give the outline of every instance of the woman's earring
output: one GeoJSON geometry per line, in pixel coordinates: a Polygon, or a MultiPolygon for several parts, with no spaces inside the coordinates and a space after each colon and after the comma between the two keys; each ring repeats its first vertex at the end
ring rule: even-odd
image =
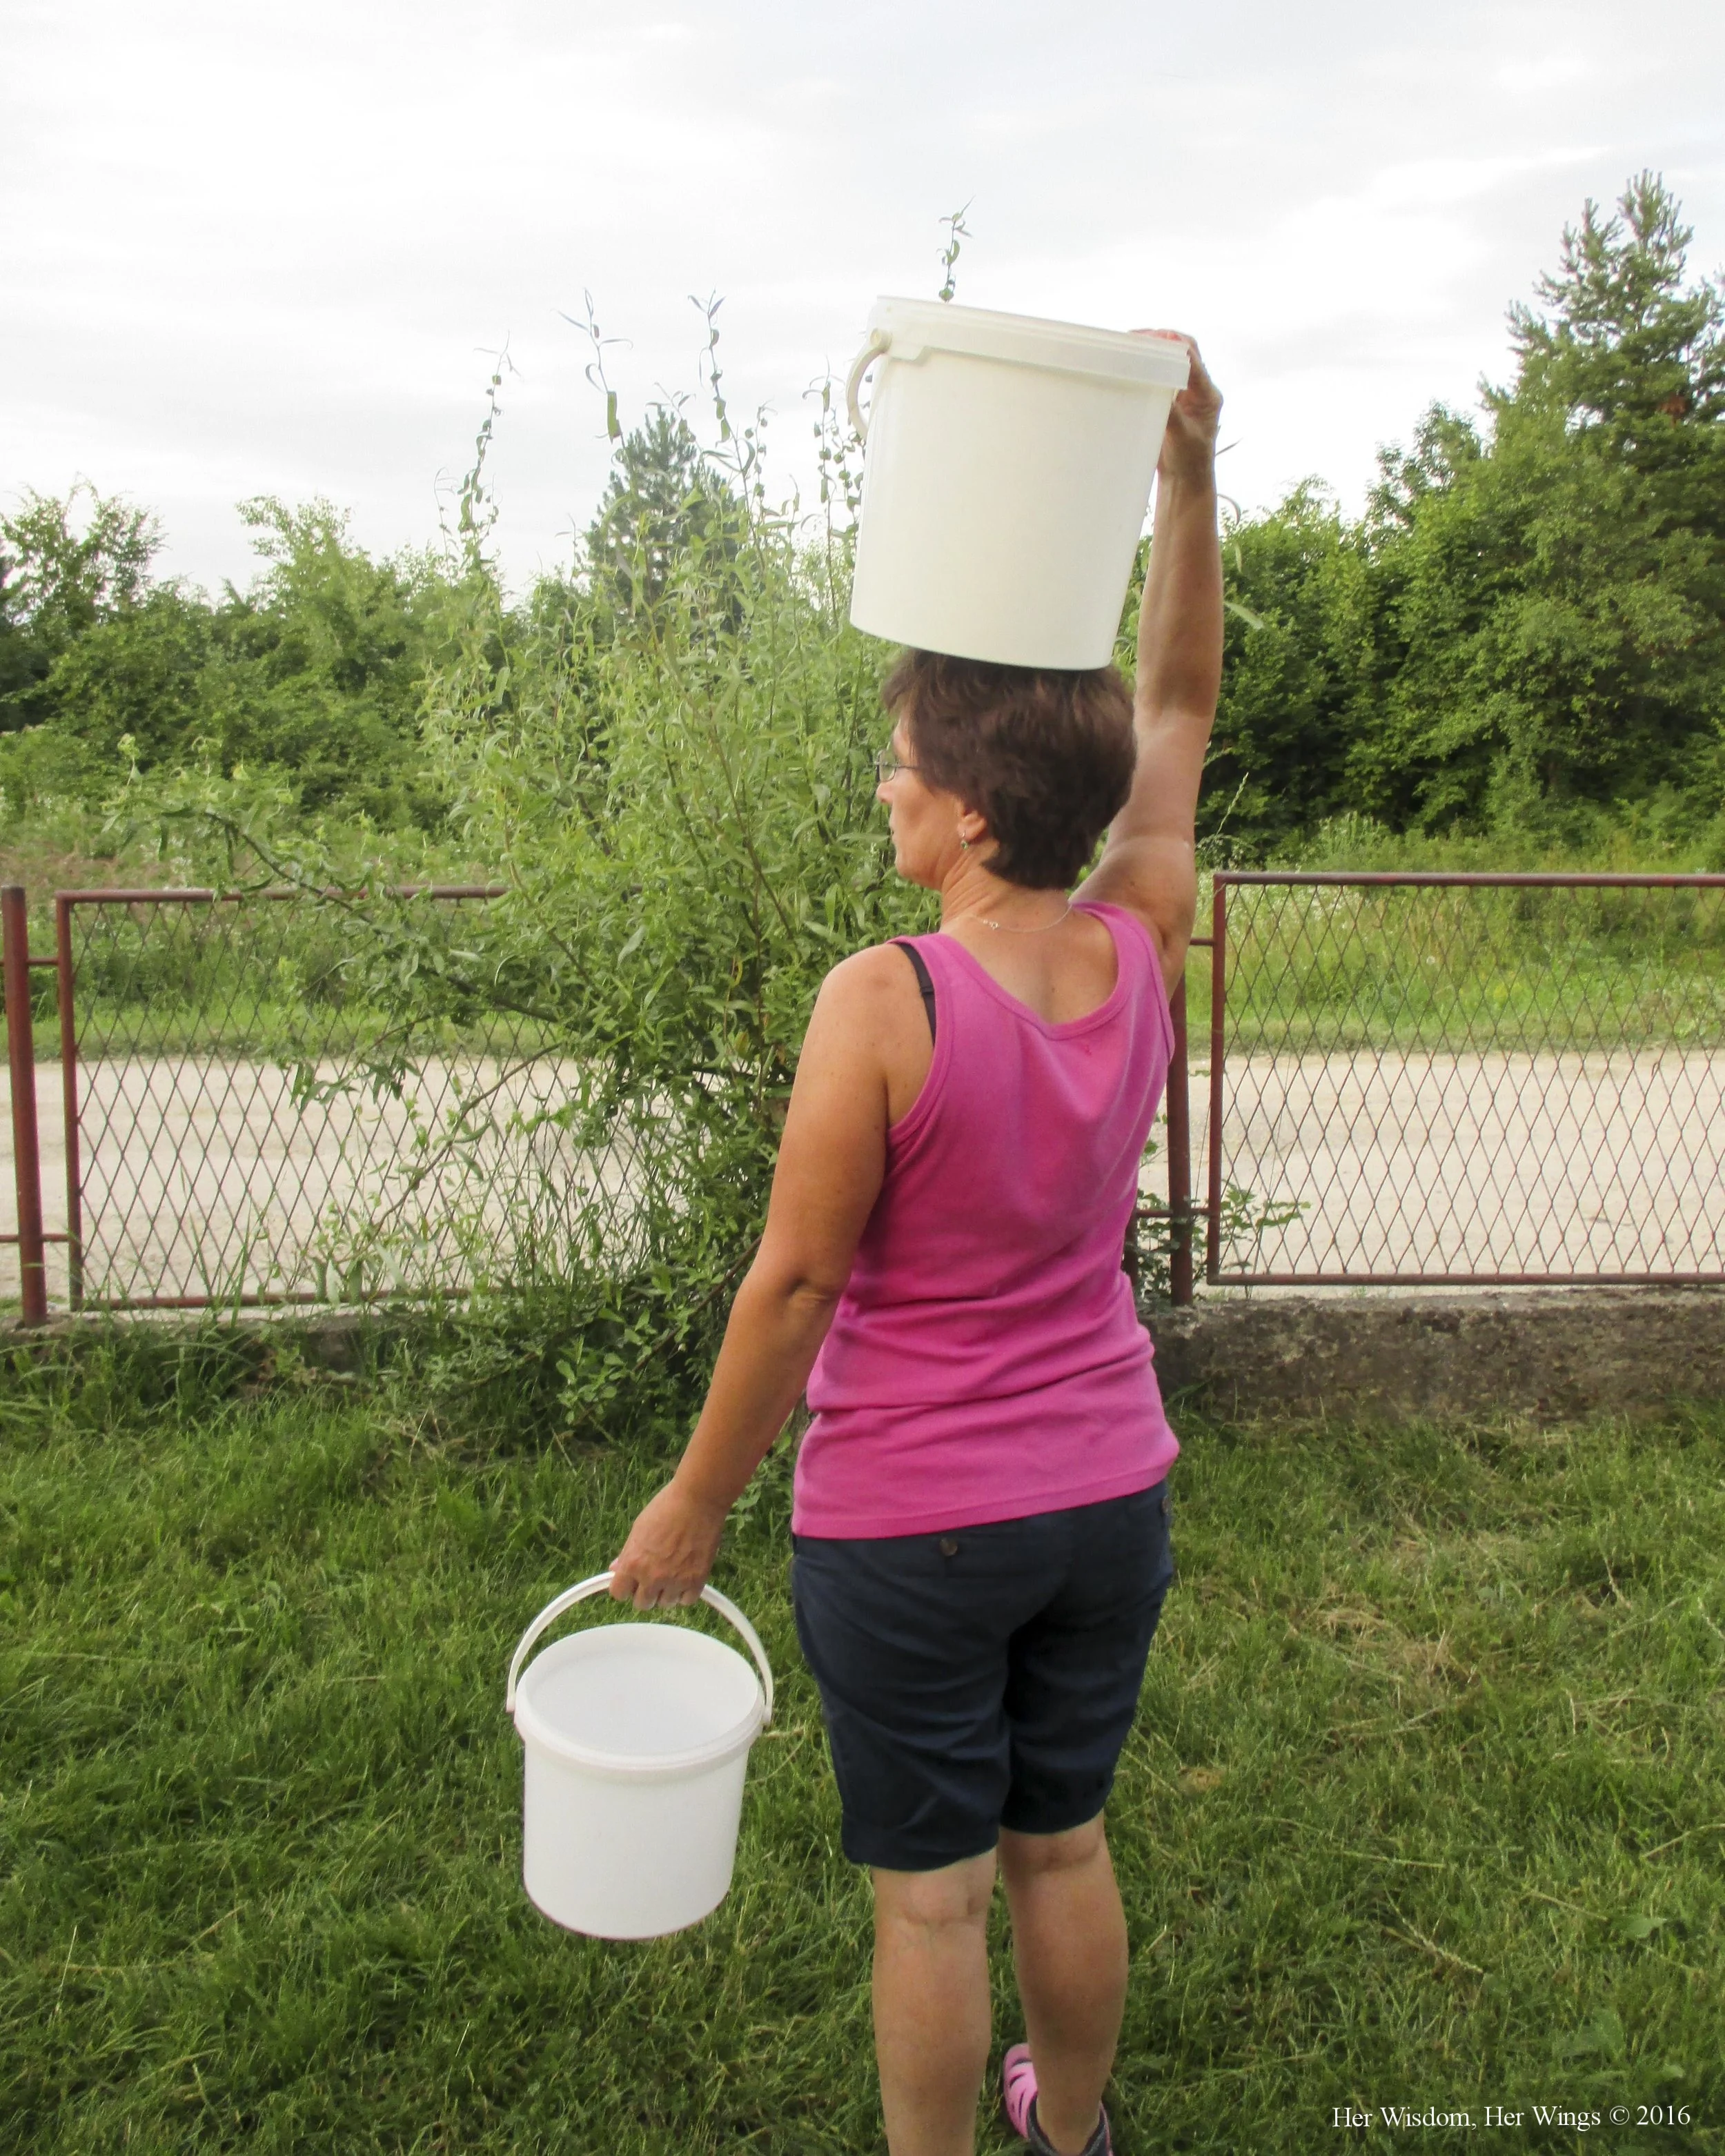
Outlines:
{"type": "Polygon", "coordinates": [[[961,850],[967,851],[970,850],[971,841],[961,834],[959,839],[961,850]]]}

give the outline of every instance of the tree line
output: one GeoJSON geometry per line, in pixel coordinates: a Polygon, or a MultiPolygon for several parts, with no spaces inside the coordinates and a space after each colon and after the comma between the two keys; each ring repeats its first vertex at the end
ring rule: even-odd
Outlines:
{"type": "Polygon", "coordinates": [[[1293,846],[1327,819],[1365,816],[1397,833],[1505,832],[1584,844],[1603,821],[1629,819],[1653,839],[1725,852],[1725,300],[1718,279],[1690,280],[1680,207],[1657,177],[1640,174],[1608,215],[1590,202],[1563,239],[1559,268],[1508,312],[1515,374],[1506,386],[1485,385],[1478,418],[1434,404],[1406,447],[1386,450],[1363,514],[1351,519],[1314,483],[1300,487],[1271,516],[1239,520],[1225,542],[1230,585],[1226,675],[1209,799],[1249,853],[1293,846]]]}
{"type": "MultiPolygon", "coordinates": [[[[1513,372],[1470,414],[1434,404],[1405,445],[1385,450],[1363,511],[1350,516],[1316,480],[1265,514],[1226,514],[1227,644],[1224,691],[1203,812],[1214,845],[1238,861],[1291,856],[1343,819],[1412,837],[1487,834],[1584,850],[1605,826],[1719,866],[1725,855],[1725,289],[1688,268],[1692,235],[1660,178],[1642,173],[1609,212],[1591,203],[1563,237],[1558,266],[1508,312],[1513,372]]],[[[251,585],[212,596],[153,572],[161,533],[146,511],[82,487],[64,500],[31,495],[0,522],[0,785],[12,823],[55,801],[98,803],[134,776],[189,768],[273,773],[305,814],[436,837],[460,805],[436,729],[437,685],[470,641],[478,579],[496,659],[518,648],[562,670],[564,696],[578,707],[598,646],[640,628],[692,555],[715,632],[738,602],[722,571],[746,528],[741,479],[706,454],[680,408],[665,408],[620,439],[610,486],[568,569],[508,601],[473,533],[444,548],[372,558],[328,503],[244,505],[261,566],[251,585]]]]}

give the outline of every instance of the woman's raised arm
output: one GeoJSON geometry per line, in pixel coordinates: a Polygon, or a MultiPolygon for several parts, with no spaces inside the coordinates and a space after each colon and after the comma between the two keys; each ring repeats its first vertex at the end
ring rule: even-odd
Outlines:
{"type": "Polygon", "coordinates": [[[1131,797],[1111,825],[1101,860],[1083,888],[1086,896],[1121,905],[1144,918],[1156,937],[1170,988],[1182,971],[1196,907],[1195,814],[1202,772],[1221,680],[1223,599],[1214,463],[1221,399],[1192,340],[1182,337],[1192,357],[1189,384],[1174,400],[1159,462],[1152,549],[1140,615],[1134,706],[1138,757],[1131,797]]]}

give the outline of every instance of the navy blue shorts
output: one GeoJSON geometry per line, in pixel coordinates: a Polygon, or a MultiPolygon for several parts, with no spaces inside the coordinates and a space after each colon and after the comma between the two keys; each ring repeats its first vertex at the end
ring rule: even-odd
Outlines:
{"type": "Polygon", "coordinates": [[[1001,1826],[1025,1834],[1054,1834],[1086,1823],[1103,1808],[1137,1703],[1147,1653],[1173,1573],[1165,1484],[1096,1504],[937,1533],[865,1540],[793,1537],[793,1596],[799,1641],[819,1688],[842,1805],[844,1852],[856,1864],[911,1871],[935,1869],[993,1849],[1001,1826]]]}

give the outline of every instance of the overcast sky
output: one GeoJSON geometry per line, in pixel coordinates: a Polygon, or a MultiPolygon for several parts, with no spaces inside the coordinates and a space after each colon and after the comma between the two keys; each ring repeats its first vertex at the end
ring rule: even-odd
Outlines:
{"type": "Polygon", "coordinates": [[[1555,260],[1561,226],[1644,165],[1664,170],[1696,226],[1695,266],[1725,260],[1725,8],[1716,0],[1405,5],[1403,0],[1214,0],[1204,8],[1156,0],[690,0],[598,7],[582,0],[0,0],[0,501],[87,479],[156,507],[170,536],[165,566],[208,584],[251,572],[235,501],[259,491],[334,499],[374,549],[434,536],[439,489],[466,464],[492,352],[512,357],[495,460],[506,559],[517,579],[561,561],[603,487],[607,449],[578,336],[565,321],[592,291],[628,419],[658,392],[692,388],[701,330],[688,295],[719,292],[732,402],[771,404],[785,470],[807,470],[809,380],[848,360],[877,292],[935,293],[942,213],[971,202],[959,300],[1116,326],[1175,324],[1198,335],[1227,394],[1225,485],[1250,507],[1317,473],[1357,504],[1380,441],[1403,436],[1432,398],[1471,405],[1479,375],[1507,371],[1503,309],[1555,260]]]}

